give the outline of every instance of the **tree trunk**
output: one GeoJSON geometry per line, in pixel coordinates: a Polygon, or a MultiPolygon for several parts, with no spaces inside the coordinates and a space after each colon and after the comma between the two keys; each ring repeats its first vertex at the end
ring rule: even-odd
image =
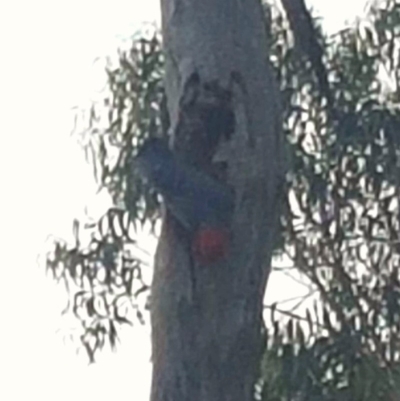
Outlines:
{"type": "Polygon", "coordinates": [[[169,111],[174,135],[174,148],[194,164],[208,173],[212,166],[223,166],[224,180],[235,192],[235,211],[231,227],[232,242],[228,256],[213,265],[199,266],[193,259],[187,234],[170,215],[166,214],[156,258],[151,303],[153,359],[152,401],[249,401],[253,399],[253,391],[263,344],[262,327],[262,303],[267,280],[279,213],[278,187],[282,175],[281,154],[281,125],[279,113],[278,93],[268,58],[268,43],[264,15],[259,0],[162,0],[163,36],[166,61],[166,87],[169,111]],[[211,141],[205,143],[198,128],[199,120],[206,118],[201,112],[207,107],[227,110],[232,110],[234,118],[233,126],[228,128],[229,118],[217,128],[211,141]],[[191,113],[193,104],[198,113],[191,113]],[[225,138],[216,138],[223,133],[225,138]]]}

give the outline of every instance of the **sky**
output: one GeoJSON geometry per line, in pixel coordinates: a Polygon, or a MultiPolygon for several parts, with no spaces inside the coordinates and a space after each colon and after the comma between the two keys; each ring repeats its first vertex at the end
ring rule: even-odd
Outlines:
{"type": "MultiPolygon", "coordinates": [[[[110,203],[107,196],[96,196],[97,189],[90,166],[85,162],[84,155],[75,138],[70,135],[73,124],[72,106],[87,106],[105,84],[105,78],[101,65],[95,62],[96,58],[114,54],[119,45],[145,22],[159,20],[159,0],[52,0],[21,0],[0,3],[0,176],[2,193],[0,213],[1,266],[0,271],[0,370],[1,374],[0,399],[9,401],[30,399],[82,401],[92,399],[101,401],[109,399],[147,401],[149,391],[151,367],[150,363],[149,328],[141,328],[125,331],[117,353],[107,352],[99,356],[98,364],[88,366],[85,354],[76,355],[74,343],[64,341],[65,334],[74,323],[59,316],[66,300],[64,289],[45,277],[43,269],[36,264],[37,255],[44,250],[49,233],[65,239],[71,236],[72,219],[84,216],[84,208],[88,207],[91,214],[98,217],[110,203]]],[[[344,22],[362,14],[365,0],[307,1],[324,19],[324,25],[330,33],[342,27],[344,22]]],[[[282,287],[282,277],[272,276],[269,283],[270,300],[275,300],[282,287]]]]}

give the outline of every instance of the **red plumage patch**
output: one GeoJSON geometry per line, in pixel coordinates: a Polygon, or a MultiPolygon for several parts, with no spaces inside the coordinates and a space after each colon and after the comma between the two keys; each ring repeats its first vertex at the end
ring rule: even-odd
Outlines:
{"type": "Polygon", "coordinates": [[[202,264],[210,264],[218,262],[227,255],[229,246],[229,233],[226,229],[216,228],[201,228],[196,234],[193,240],[193,251],[196,261],[202,264]]]}

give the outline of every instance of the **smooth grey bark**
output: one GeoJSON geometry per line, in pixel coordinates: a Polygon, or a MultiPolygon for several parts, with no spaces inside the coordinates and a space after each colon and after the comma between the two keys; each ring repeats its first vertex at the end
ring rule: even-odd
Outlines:
{"type": "Polygon", "coordinates": [[[228,161],[228,183],[234,188],[236,207],[232,231],[233,243],[229,257],[217,265],[203,267],[196,271],[196,290],[194,290],[190,272],[191,254],[172,218],[166,216],[156,256],[151,305],[153,357],[153,373],[151,401],[248,401],[253,399],[253,388],[258,372],[258,366],[262,345],[262,302],[266,285],[279,212],[278,188],[282,172],[281,159],[281,126],[277,88],[268,59],[267,31],[260,0],[162,0],[163,41],[166,58],[166,86],[169,109],[173,130],[179,119],[179,103],[185,82],[196,71],[204,81],[216,81],[223,87],[232,88],[235,129],[233,136],[219,151],[218,157],[228,161]]]}

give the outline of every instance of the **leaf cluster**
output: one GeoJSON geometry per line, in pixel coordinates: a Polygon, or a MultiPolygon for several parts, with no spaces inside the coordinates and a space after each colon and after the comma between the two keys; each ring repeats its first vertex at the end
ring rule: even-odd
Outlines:
{"type": "Polygon", "coordinates": [[[342,31],[328,43],[325,37],[318,38],[323,43],[325,66],[332,96],[330,105],[322,95],[310,64],[292,45],[284,17],[274,18],[273,57],[285,102],[285,130],[288,146],[287,202],[282,218],[282,235],[280,251],[292,262],[292,267],[303,273],[317,292],[322,311],[306,309],[307,326],[300,325],[297,316],[284,323],[273,319],[263,366],[262,400],[351,400],[389,400],[400,394],[399,357],[400,324],[399,249],[400,240],[399,153],[400,149],[398,91],[400,4],[394,0],[370,10],[368,21],[359,22],[356,27],[342,31]]]}
{"type": "Polygon", "coordinates": [[[77,132],[83,145],[87,159],[91,162],[95,176],[100,188],[105,188],[111,196],[114,204],[99,221],[90,221],[83,225],[83,229],[77,230],[82,224],[74,223],[75,243],[71,245],[61,240],[55,240],[46,260],[47,269],[56,280],[64,283],[69,295],[69,300],[65,313],[73,313],[81,325],[80,341],[88,354],[90,361],[94,361],[95,354],[107,344],[114,348],[118,339],[118,328],[122,325],[145,321],[149,284],[143,269],[149,270],[150,255],[139,247],[137,239],[144,224],[150,221],[155,231],[160,204],[156,194],[139,180],[132,162],[139,145],[150,136],[166,134],[168,121],[161,121],[165,112],[165,98],[162,81],[163,56],[159,34],[154,32],[134,38],[127,50],[119,50],[116,63],[108,60],[106,69],[108,84],[101,101],[93,104],[88,113],[82,115],[80,124],[86,128],[81,132],[77,132]]]}

